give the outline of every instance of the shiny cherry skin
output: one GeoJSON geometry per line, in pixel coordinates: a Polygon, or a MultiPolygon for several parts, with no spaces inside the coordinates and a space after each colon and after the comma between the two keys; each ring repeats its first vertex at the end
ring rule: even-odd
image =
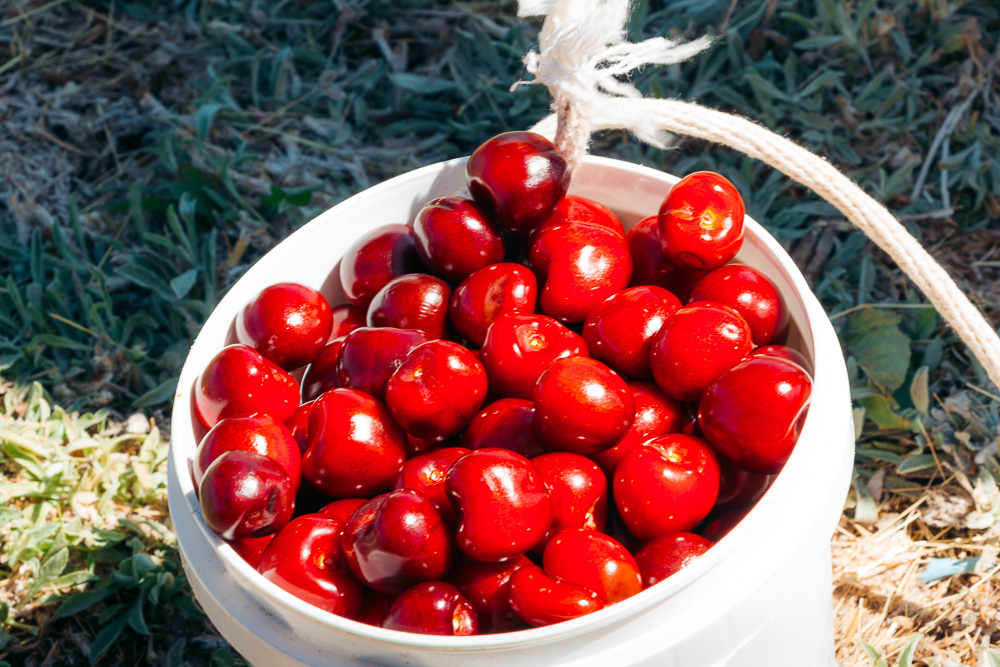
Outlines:
{"type": "Polygon", "coordinates": [[[681,432],[685,417],[684,406],[680,402],[665,395],[655,384],[643,382],[629,382],[628,386],[632,392],[636,407],[636,416],[627,434],[612,447],[591,455],[591,459],[609,476],[613,476],[614,470],[620,460],[633,449],[654,437],[671,433],[681,432]]]}
{"type": "Polygon", "coordinates": [[[447,525],[430,500],[414,489],[399,489],[376,497],[355,511],[343,531],[341,545],[351,570],[360,580],[377,591],[388,594],[398,594],[419,582],[442,579],[451,568],[455,554],[454,542],[447,525]]]}
{"type": "Polygon", "coordinates": [[[341,387],[358,389],[383,401],[387,383],[392,374],[406,359],[414,348],[430,339],[424,332],[413,329],[402,329],[390,327],[363,327],[350,332],[345,338],[336,362],[338,379],[341,387]]]}
{"type": "Polygon", "coordinates": [[[346,336],[332,340],[323,348],[312,362],[306,367],[300,383],[302,398],[304,402],[312,401],[327,390],[341,387],[337,366],[340,350],[346,336]]]}
{"type": "Polygon", "coordinates": [[[713,546],[713,542],[696,534],[688,532],[674,532],[649,541],[634,556],[642,576],[643,587],[647,588],[664,580],[689,565],[713,546]]]}
{"type": "Polygon", "coordinates": [[[469,636],[479,634],[478,619],[475,610],[469,601],[452,585],[441,581],[420,583],[399,595],[386,612],[382,625],[386,629],[415,633],[450,636],[469,636]]]}
{"type": "Polygon", "coordinates": [[[773,480],[774,476],[749,472],[733,465],[725,459],[720,458],[720,487],[719,494],[711,514],[716,515],[733,510],[749,511],[768,489],[773,480]]]}
{"type": "Polygon", "coordinates": [[[460,557],[446,580],[455,586],[477,611],[481,633],[496,633],[512,631],[521,627],[523,623],[514,612],[510,604],[507,584],[511,576],[520,568],[532,563],[525,555],[502,562],[479,562],[460,557]]]}
{"type": "Polygon", "coordinates": [[[340,304],[331,308],[331,312],[332,324],[329,342],[347,335],[351,331],[360,327],[366,326],[366,310],[351,304],[340,304]]]}
{"type": "Polygon", "coordinates": [[[700,301],[712,301],[731,307],[743,316],[750,327],[754,346],[766,346],[773,341],[782,340],[787,333],[789,314],[780,294],[775,286],[764,274],[750,266],[735,264],[729,264],[709,272],[695,284],[688,299],[689,303],[700,301]]]}
{"type": "Polygon", "coordinates": [[[267,579],[298,598],[328,612],[353,619],[360,611],[365,587],[352,574],[345,563],[340,546],[340,535],[344,524],[329,516],[310,514],[296,518],[277,534],[265,550],[257,569],[267,579]]]}
{"type": "Polygon", "coordinates": [[[291,479],[281,466],[271,459],[255,452],[240,450],[231,450],[222,453],[205,471],[199,486],[199,499],[205,521],[209,526],[227,540],[250,537],[261,537],[278,531],[292,518],[295,505],[295,487],[291,479]]]}
{"type": "Polygon", "coordinates": [[[747,510],[743,508],[711,515],[695,529],[695,533],[714,543],[718,542],[740,523],[747,516],[747,510]]]}
{"type": "Polygon", "coordinates": [[[294,489],[298,489],[301,478],[301,455],[297,442],[286,425],[265,414],[256,414],[250,416],[226,419],[222,420],[205,435],[199,444],[192,468],[195,484],[199,485],[206,469],[224,452],[234,450],[241,450],[254,452],[272,459],[282,467],[292,481],[294,489]]]}
{"type": "Polygon", "coordinates": [[[534,312],[537,296],[537,282],[535,276],[527,267],[512,263],[497,263],[474,272],[459,284],[451,294],[448,312],[449,321],[456,332],[467,339],[473,346],[481,347],[491,324],[502,315],[530,314],[534,312]]]}
{"type": "Polygon", "coordinates": [[[421,259],[435,274],[451,282],[461,281],[477,270],[502,261],[505,253],[501,232],[492,221],[473,201],[455,196],[447,196],[432,200],[419,211],[414,221],[413,229],[421,259]]]}
{"type": "Polygon", "coordinates": [[[658,217],[654,215],[641,220],[629,230],[625,238],[633,261],[633,274],[630,286],[652,285],[663,288],[675,295],[682,301],[686,300],[692,286],[708,272],[701,270],[691,270],[680,268],[669,261],[664,254],[659,236],[658,217]]]}
{"type": "Polygon", "coordinates": [[[462,436],[462,445],[472,450],[495,447],[511,450],[530,459],[547,451],[534,434],[531,427],[534,411],[534,404],[529,400],[511,398],[497,400],[487,406],[469,422],[462,436]]]}
{"type": "Polygon", "coordinates": [[[744,233],[744,204],[736,188],[724,177],[713,172],[695,172],[687,176],[672,187],[659,210],[658,223],[661,243],[665,256],[675,265],[686,269],[711,270],[722,266],[733,259],[742,245],[744,233]]]}
{"type": "Polygon", "coordinates": [[[470,157],[466,167],[467,183],[471,195],[478,205],[491,214],[500,226],[510,230],[528,230],[549,216],[565,195],[569,185],[570,173],[565,160],[552,143],[543,136],[528,132],[506,132],[492,138],[477,148],[470,157]]]}
{"type": "Polygon", "coordinates": [[[582,223],[600,226],[615,232],[618,236],[625,237],[625,232],[622,223],[612,211],[599,202],[578,195],[566,195],[555,209],[551,215],[532,229],[528,235],[531,242],[543,230],[558,225],[570,223],[582,223]]]}
{"type": "Polygon", "coordinates": [[[331,502],[323,506],[317,513],[322,515],[331,517],[336,519],[346,526],[355,510],[368,503],[370,499],[366,498],[343,498],[331,502]]]}
{"type": "Polygon", "coordinates": [[[204,428],[210,429],[222,419],[246,416],[257,413],[266,413],[283,422],[292,416],[299,404],[299,386],[295,379],[288,373],[263,357],[255,350],[245,345],[236,344],[225,347],[212,359],[196,381],[194,389],[194,405],[196,418],[204,428]]]}
{"type": "Polygon", "coordinates": [[[537,456],[531,460],[541,474],[553,505],[553,520],[546,534],[533,551],[541,554],[552,537],[564,530],[574,528],[603,531],[606,525],[608,509],[608,486],[606,477],[600,468],[585,456],[569,452],[552,452],[537,456]]]}
{"type": "Polygon", "coordinates": [[[539,378],[533,392],[535,411],[532,427],[538,439],[550,449],[588,455],[610,448],[625,436],[635,417],[635,404],[632,392],[624,380],[604,364],[588,357],[567,357],[553,361],[539,378]]]}
{"type": "Polygon", "coordinates": [[[372,299],[367,314],[367,324],[372,327],[390,327],[419,330],[425,333],[429,339],[443,338],[445,330],[450,289],[444,281],[428,274],[408,274],[391,280],[372,299]]]}
{"type": "Polygon", "coordinates": [[[431,501],[445,522],[452,523],[454,516],[454,508],[446,493],[445,484],[447,473],[453,463],[471,451],[464,447],[445,447],[414,456],[405,462],[398,473],[395,485],[396,489],[408,488],[418,491],[431,501]]]}
{"type": "Polygon", "coordinates": [[[383,403],[367,394],[351,389],[340,388],[328,391],[318,398],[309,412],[308,446],[302,458],[302,476],[315,487],[332,498],[346,498],[375,495],[391,487],[406,456],[406,435],[393,421],[383,403]]]}
{"type": "Polygon", "coordinates": [[[811,375],[811,365],[807,358],[799,351],[786,345],[767,345],[754,349],[747,357],[774,357],[794,363],[811,375]]]}
{"type": "Polygon", "coordinates": [[[305,452],[308,446],[308,427],[309,413],[315,401],[310,401],[300,405],[289,419],[285,423],[291,433],[299,448],[300,454],[305,452]]]}
{"type": "Polygon", "coordinates": [[[778,473],[790,455],[800,432],[811,398],[812,382],[807,373],[795,364],[772,357],[758,357],[746,360],[715,379],[706,389],[699,403],[698,423],[705,438],[721,456],[742,469],[761,474],[778,473]],[[747,401],[746,396],[753,396],[753,401],[747,401]]]}
{"type": "Polygon", "coordinates": [[[671,434],[651,439],[625,456],[616,467],[613,485],[613,494],[617,508],[628,529],[641,540],[646,541],[677,531],[689,531],[707,516],[715,502],[719,487],[720,468],[715,454],[705,442],[697,438],[680,434],[671,434]]]}
{"type": "Polygon", "coordinates": [[[587,316],[582,333],[592,357],[607,364],[618,373],[630,379],[652,379],[649,358],[653,340],[664,324],[681,306],[679,299],[667,290],[653,286],[640,286],[626,289],[613,295],[593,308],[587,316]]]}
{"type": "Polygon", "coordinates": [[[364,592],[364,597],[361,607],[355,619],[359,622],[378,627],[380,627],[385,617],[386,613],[393,603],[397,596],[384,594],[367,587],[364,592]]]}
{"type": "Polygon", "coordinates": [[[585,587],[558,581],[549,576],[537,565],[531,564],[522,567],[513,573],[508,583],[508,592],[511,607],[519,618],[530,625],[543,626],[577,618],[603,609],[606,605],[597,592],[585,587]]]}
{"type": "Polygon", "coordinates": [[[457,544],[462,553],[473,560],[488,562],[500,561],[520,556],[537,544],[552,522],[552,505],[541,475],[528,459],[511,451],[495,448],[486,448],[471,452],[456,461],[447,473],[446,490],[457,511],[458,518],[456,538],[457,544]]]}
{"type": "Polygon", "coordinates": [[[551,362],[559,358],[589,355],[587,345],[582,337],[550,317],[534,314],[530,315],[505,315],[500,317],[490,326],[481,351],[482,362],[487,372],[492,393],[502,397],[531,399],[538,378],[551,362]]]}
{"type": "Polygon", "coordinates": [[[623,545],[609,536],[595,530],[580,528],[572,528],[557,533],[548,544],[543,554],[543,567],[545,574],[559,581],[584,587],[596,592],[606,604],[615,604],[643,590],[639,568],[633,557],[623,545]]]}
{"type": "Polygon", "coordinates": [[[348,301],[353,305],[366,309],[375,294],[394,278],[411,273],[417,273],[425,270],[417,252],[415,238],[410,227],[402,224],[391,224],[376,229],[362,236],[348,249],[340,263],[340,274],[341,284],[348,301]]]}
{"type": "Polygon", "coordinates": [[[485,401],[488,387],[486,372],[481,363],[464,347],[451,341],[433,340],[414,348],[405,360],[389,379],[386,388],[386,403],[393,418],[406,432],[418,438],[439,442],[458,434],[479,411],[485,401]]]}
{"type": "Polygon", "coordinates": [[[236,335],[239,342],[254,348],[263,356],[285,370],[293,370],[311,362],[329,339],[332,326],[332,313],[328,302],[318,291],[303,285],[292,283],[280,283],[265,288],[241,310],[237,314],[235,322],[236,335]]]}
{"type": "Polygon", "coordinates": [[[650,356],[650,363],[655,381],[664,393],[678,400],[685,401],[697,400],[706,386],[719,375],[739,363],[753,348],[751,331],[748,324],[737,312],[726,306],[712,302],[698,302],[679,309],[664,325],[654,340],[650,356]]]}
{"type": "Polygon", "coordinates": [[[601,225],[572,222],[547,227],[535,235],[529,251],[529,264],[541,284],[538,305],[542,312],[563,323],[582,323],[591,310],[605,299],[625,288],[631,279],[632,261],[623,237],[615,231],[601,225]]]}
{"type": "Polygon", "coordinates": [[[238,555],[252,567],[256,570],[258,566],[264,551],[274,536],[274,534],[257,538],[251,537],[239,538],[229,541],[228,543],[238,555]]]}

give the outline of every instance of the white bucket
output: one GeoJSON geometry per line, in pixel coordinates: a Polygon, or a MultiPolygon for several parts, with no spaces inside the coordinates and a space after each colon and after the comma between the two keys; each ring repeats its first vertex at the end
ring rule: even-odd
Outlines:
{"type": "MultiPolygon", "coordinates": [[[[432,198],[457,193],[464,185],[464,158],[419,169],[369,189],[323,213],[269,252],[237,282],[217,307],[195,341],[181,374],[173,409],[169,463],[169,505],[187,575],[199,601],[221,634],[251,662],[260,667],[287,665],[424,665],[431,667],[494,665],[654,665],[658,667],[738,667],[813,666],[833,664],[832,593],[829,540],[839,518],[852,474],[854,439],[848,378],[841,349],[830,322],[790,257],[758,223],[747,218],[745,242],[737,260],[763,270],[778,286],[791,312],[793,343],[812,360],[815,374],[811,407],[796,448],[777,480],[747,517],[695,563],[656,586],[604,610],[568,622],[513,633],[472,637],[442,637],[389,631],[342,618],[309,605],[264,579],[205,525],[188,468],[198,443],[191,407],[192,384],[211,358],[227,343],[235,313],[261,289],[276,282],[296,282],[321,289],[334,304],[343,300],[336,265],[355,238],[381,225],[411,221],[419,209],[432,198]]],[[[615,210],[627,228],[656,211],[676,178],[643,166],[591,156],[575,172],[570,192],[595,199],[615,210]]]]}

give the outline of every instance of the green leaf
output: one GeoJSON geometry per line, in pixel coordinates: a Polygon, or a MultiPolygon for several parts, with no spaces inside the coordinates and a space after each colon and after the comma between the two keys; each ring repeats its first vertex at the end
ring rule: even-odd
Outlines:
{"type": "Polygon", "coordinates": [[[64,618],[75,615],[89,608],[93,605],[103,600],[116,591],[116,588],[112,586],[107,586],[102,588],[94,589],[74,594],[68,597],[62,604],[56,612],[56,616],[60,618],[64,618]]]}
{"type": "Polygon", "coordinates": [[[112,621],[100,631],[91,646],[89,658],[91,664],[95,663],[119,637],[124,629],[128,621],[128,615],[122,614],[112,621]]]}
{"type": "Polygon", "coordinates": [[[186,647],[186,638],[180,638],[171,645],[166,658],[166,663],[167,667],[182,667],[184,660],[184,655],[186,647]]]}
{"type": "Polygon", "coordinates": [[[936,466],[937,462],[932,454],[913,454],[903,459],[897,467],[898,474],[904,474],[921,470],[932,468],[936,466]]]}
{"type": "Polygon", "coordinates": [[[922,414],[926,416],[929,410],[929,387],[928,382],[929,374],[929,370],[927,366],[921,366],[914,374],[909,390],[910,396],[915,408],[922,414]]]}
{"type": "Polygon", "coordinates": [[[988,667],[1000,667],[1000,655],[988,649],[984,649],[984,658],[987,663],[988,667]]]}
{"type": "Polygon", "coordinates": [[[888,667],[880,651],[861,639],[860,643],[871,663],[872,667],[888,667]]]}
{"type": "Polygon", "coordinates": [[[456,87],[455,83],[447,80],[439,79],[430,80],[426,77],[410,73],[394,73],[389,75],[389,79],[397,86],[411,92],[428,95],[450,91],[456,87]]]}
{"type": "Polygon", "coordinates": [[[31,587],[28,594],[29,598],[35,595],[47,585],[61,575],[68,563],[69,557],[69,548],[63,547],[48,556],[41,566],[38,572],[34,583],[31,587]]]}
{"type": "Polygon", "coordinates": [[[51,586],[57,589],[67,588],[77,586],[97,579],[97,576],[90,572],[85,570],[80,570],[65,574],[50,582],[51,586]]]}
{"type": "Polygon", "coordinates": [[[187,271],[172,279],[169,284],[178,300],[183,299],[190,291],[197,281],[198,273],[199,269],[195,268],[187,271]]]}
{"type": "Polygon", "coordinates": [[[844,37],[840,35],[823,35],[812,37],[801,40],[794,43],[795,48],[804,50],[813,49],[819,49],[839,44],[845,41],[844,37]]]}
{"type": "Polygon", "coordinates": [[[230,650],[223,648],[219,648],[213,652],[211,659],[214,667],[233,667],[235,664],[234,656],[230,650]]]}
{"type": "Polygon", "coordinates": [[[903,647],[902,647],[898,661],[898,667],[912,667],[913,655],[917,645],[922,638],[923,634],[916,634],[907,640],[903,647]]]}
{"type": "Polygon", "coordinates": [[[140,396],[134,401],[133,406],[140,409],[166,404],[172,400],[177,384],[177,377],[171,377],[147,392],[140,396]]]}
{"type": "Polygon", "coordinates": [[[856,473],[852,481],[856,497],[856,505],[854,511],[854,520],[859,523],[872,523],[878,519],[878,510],[877,506],[862,477],[856,473]]]}
{"type": "Polygon", "coordinates": [[[227,105],[221,104],[207,104],[198,108],[194,116],[194,124],[197,137],[202,141],[206,140],[210,131],[213,119],[216,113],[221,109],[226,108],[227,105]]]}
{"type": "Polygon", "coordinates": [[[865,408],[865,417],[882,429],[902,429],[907,428],[909,424],[909,420],[895,413],[892,409],[888,399],[884,396],[879,395],[860,397],[857,402],[865,408]]]}
{"type": "Polygon", "coordinates": [[[885,310],[866,307],[855,312],[849,317],[844,344],[872,381],[890,391],[895,391],[904,383],[910,363],[911,351],[911,340],[899,330],[900,316],[885,310]]]}

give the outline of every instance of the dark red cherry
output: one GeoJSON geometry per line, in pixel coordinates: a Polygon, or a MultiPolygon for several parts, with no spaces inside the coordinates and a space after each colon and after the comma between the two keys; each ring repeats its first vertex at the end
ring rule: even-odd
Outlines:
{"type": "Polygon", "coordinates": [[[534,312],[537,295],[537,284],[535,276],[526,266],[510,263],[499,263],[479,270],[469,276],[458,285],[451,295],[448,314],[452,326],[458,334],[468,339],[473,346],[482,346],[489,326],[501,315],[530,314],[534,312]]]}
{"type": "Polygon", "coordinates": [[[781,296],[774,284],[762,273],[752,267],[738,264],[730,264],[711,271],[695,284],[688,299],[689,303],[700,301],[712,301],[731,307],[745,319],[750,327],[754,345],[763,346],[777,340],[782,340],[786,334],[789,321],[789,315],[781,296]]]}
{"type": "Polygon", "coordinates": [[[306,368],[301,381],[301,387],[302,401],[307,402],[312,401],[327,390],[341,387],[340,383],[337,364],[345,336],[331,341],[322,349],[314,360],[306,368]]]}
{"type": "Polygon", "coordinates": [[[701,270],[691,270],[680,268],[669,261],[664,254],[660,240],[658,226],[658,216],[654,215],[641,220],[629,231],[625,238],[633,261],[633,274],[630,286],[650,285],[662,287],[678,297],[682,301],[686,300],[692,286],[708,272],[701,270]]]}
{"type": "Polygon", "coordinates": [[[455,586],[477,611],[481,633],[496,633],[512,631],[521,627],[523,623],[514,612],[510,604],[507,585],[510,577],[521,567],[532,563],[526,556],[516,558],[501,562],[479,562],[460,557],[449,576],[447,581],[455,586]]]}
{"type": "Polygon", "coordinates": [[[545,573],[558,581],[581,586],[594,591],[608,604],[614,604],[640,592],[642,584],[639,568],[632,556],[623,545],[609,536],[595,530],[582,528],[571,528],[557,533],[548,544],[543,554],[543,565],[545,573]]]}
{"type": "Polygon", "coordinates": [[[430,500],[446,522],[451,523],[454,517],[454,508],[446,493],[445,483],[448,471],[453,463],[471,450],[464,447],[447,447],[416,455],[406,461],[400,469],[395,484],[396,489],[407,488],[417,490],[430,500]]]}
{"type": "Polygon", "coordinates": [[[311,362],[329,339],[332,326],[331,308],[322,294],[311,288],[293,283],[280,283],[265,288],[236,315],[235,328],[238,341],[254,348],[263,356],[285,370],[293,370],[311,362]]]}
{"type": "Polygon", "coordinates": [[[512,610],[526,623],[536,626],[548,625],[580,617],[603,609],[606,605],[597,592],[582,586],[558,581],[548,576],[536,565],[530,564],[522,567],[513,573],[508,583],[508,593],[512,610]]]}
{"type": "Polygon", "coordinates": [[[570,223],[582,223],[605,227],[623,238],[625,234],[623,225],[611,210],[599,202],[578,195],[566,195],[550,216],[540,223],[530,231],[529,240],[533,241],[540,232],[552,226],[570,223]]]}
{"type": "Polygon", "coordinates": [[[331,517],[336,519],[346,526],[352,514],[360,507],[368,503],[370,499],[366,498],[344,498],[328,503],[319,510],[318,514],[331,517]]]}
{"type": "Polygon", "coordinates": [[[220,456],[226,451],[239,450],[254,452],[272,459],[282,467],[292,481],[294,489],[298,488],[301,477],[300,450],[291,432],[286,425],[265,414],[255,414],[250,416],[226,419],[222,420],[211,429],[200,442],[193,463],[194,482],[199,485],[206,469],[220,456]]]}
{"type": "Polygon", "coordinates": [[[710,540],[690,532],[674,532],[649,541],[635,554],[635,560],[642,575],[643,588],[647,588],[660,582],[687,566],[710,549],[713,544],[710,540]]]}
{"type": "Polygon", "coordinates": [[[460,197],[448,196],[432,200],[419,211],[414,222],[414,233],[417,243],[417,250],[425,264],[441,277],[452,282],[461,281],[474,272],[503,260],[505,251],[500,231],[484,212],[472,201],[460,197]]]}
{"type": "Polygon", "coordinates": [[[429,340],[426,334],[419,330],[387,327],[363,327],[350,332],[345,338],[337,360],[337,371],[339,383],[342,387],[360,390],[380,399],[384,399],[386,385],[391,375],[403,362],[414,348],[429,340]]]}
{"type": "Polygon", "coordinates": [[[226,347],[213,358],[194,384],[194,403],[196,418],[203,427],[210,429],[222,419],[246,416],[257,413],[269,414],[282,423],[290,418],[299,404],[299,386],[292,376],[248,346],[238,344],[226,347]]]}
{"type": "Polygon", "coordinates": [[[271,459],[255,452],[240,450],[231,450],[223,453],[206,469],[199,485],[199,498],[205,521],[209,526],[227,540],[250,537],[261,537],[278,531],[291,519],[295,504],[295,487],[291,479],[281,466],[271,459]]]}
{"type": "Polygon", "coordinates": [[[479,634],[477,614],[471,604],[450,584],[438,581],[421,583],[399,595],[386,612],[382,627],[388,629],[415,633],[451,636],[467,636],[479,634]]]}
{"type": "Polygon", "coordinates": [[[613,475],[617,463],[631,451],[651,438],[671,433],[682,432],[685,416],[684,405],[664,394],[654,383],[630,382],[628,386],[632,392],[636,407],[636,416],[626,435],[613,447],[591,455],[592,460],[609,475],[613,475]]]}
{"type": "Polygon", "coordinates": [[[462,437],[462,445],[472,450],[495,447],[511,450],[529,459],[547,451],[536,437],[531,427],[535,407],[529,400],[510,398],[496,401],[487,406],[470,421],[462,437]]]}
{"type": "Polygon", "coordinates": [[[340,277],[343,290],[351,304],[366,309],[374,295],[392,279],[405,274],[420,272],[424,269],[417,253],[415,239],[409,226],[401,224],[393,224],[381,227],[360,237],[346,252],[340,264],[340,277]]]}
{"type": "Polygon", "coordinates": [[[330,342],[336,339],[344,336],[355,329],[366,325],[366,310],[351,304],[340,304],[331,308],[332,324],[330,336],[330,342]]]}
{"type": "Polygon", "coordinates": [[[394,279],[385,285],[373,298],[368,309],[367,322],[370,327],[392,327],[406,329],[414,329],[424,332],[430,340],[444,337],[450,289],[443,280],[427,274],[408,274],[394,279]]]}
{"type": "Polygon", "coordinates": [[[604,532],[606,524],[608,508],[608,485],[606,477],[599,467],[585,456],[569,452],[553,452],[534,457],[532,462],[541,474],[553,505],[553,520],[546,534],[534,549],[536,553],[542,553],[552,537],[564,530],[579,528],[604,532]]]}

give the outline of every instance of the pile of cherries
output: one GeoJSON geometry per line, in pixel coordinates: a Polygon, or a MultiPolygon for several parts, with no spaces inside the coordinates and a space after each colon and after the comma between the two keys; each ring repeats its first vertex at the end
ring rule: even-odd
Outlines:
{"type": "Polygon", "coordinates": [[[205,520],[265,577],[292,594],[325,610],[383,628],[444,635],[504,632],[571,619],[617,603],[665,579],[702,554],[747,513],[791,454],[809,403],[812,382],[802,354],[781,344],[789,328],[787,311],[773,282],[752,267],[729,263],[742,245],[744,205],[733,185],[716,173],[691,173],[671,189],[657,215],[644,219],[626,234],[617,216],[599,202],[566,194],[569,178],[565,161],[550,142],[536,134],[513,132],[496,136],[478,148],[467,163],[468,198],[446,196],[427,203],[411,225],[389,224],[361,237],[341,260],[339,276],[348,302],[332,307],[316,289],[284,282],[264,289],[236,316],[236,343],[221,350],[196,381],[193,403],[198,421],[207,430],[191,466],[205,520]]]}

